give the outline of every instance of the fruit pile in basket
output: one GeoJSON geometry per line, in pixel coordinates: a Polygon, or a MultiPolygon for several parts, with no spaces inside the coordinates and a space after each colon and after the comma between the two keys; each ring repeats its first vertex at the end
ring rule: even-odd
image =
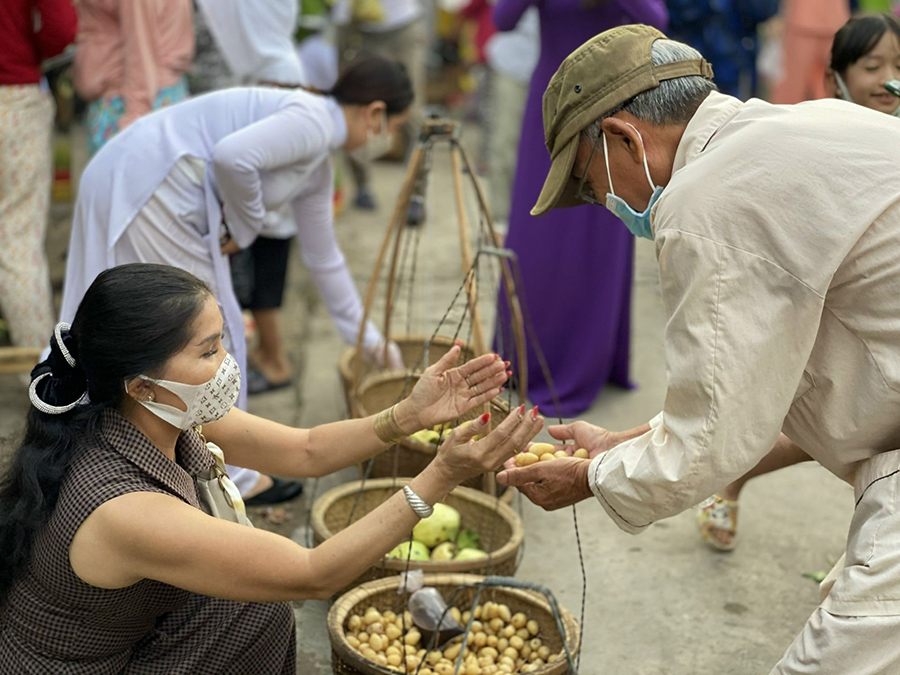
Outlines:
{"type": "Polygon", "coordinates": [[[565,658],[562,652],[553,654],[541,639],[541,626],[522,612],[513,614],[508,605],[491,602],[476,605],[473,612],[450,608],[450,613],[455,621],[464,626],[473,618],[472,626],[464,645],[463,635],[436,649],[426,649],[427,645],[419,629],[412,625],[412,618],[408,610],[402,616],[390,611],[381,612],[377,607],[369,607],[363,615],[351,614],[345,623],[345,636],[349,645],[368,659],[397,672],[421,675],[452,675],[461,651],[463,664],[459,672],[463,675],[501,675],[537,672],[546,664],[565,658]]]}
{"type": "MultiPolygon", "coordinates": [[[[471,423],[471,420],[460,423],[457,427],[446,424],[440,424],[436,425],[431,429],[420,430],[410,435],[410,438],[427,445],[438,445],[444,441],[455,428],[461,428],[471,423]]],[[[481,437],[477,435],[472,438],[476,441],[481,437]]]]}
{"type": "Polygon", "coordinates": [[[547,443],[533,443],[524,451],[515,455],[515,462],[517,467],[524,467],[542,461],[549,461],[560,458],[574,457],[580,459],[589,459],[589,453],[586,448],[580,448],[570,455],[570,454],[563,450],[557,450],[555,445],[547,443]]]}
{"type": "Polygon", "coordinates": [[[431,516],[418,522],[413,531],[412,541],[403,542],[388,553],[386,557],[419,562],[431,561],[442,562],[453,560],[476,560],[489,557],[487,553],[479,548],[479,534],[469,529],[461,529],[462,521],[460,512],[444,503],[437,503],[431,516]]]}

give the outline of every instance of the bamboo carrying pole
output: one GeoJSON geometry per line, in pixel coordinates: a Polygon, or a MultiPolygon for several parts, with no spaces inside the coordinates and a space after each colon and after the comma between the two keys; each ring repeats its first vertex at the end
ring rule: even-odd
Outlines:
{"type": "Polygon", "coordinates": [[[478,305],[477,282],[475,278],[469,274],[473,261],[469,237],[468,217],[465,208],[459,146],[454,143],[451,149],[451,161],[458,223],[460,236],[461,250],[461,262],[469,305],[475,352],[480,355],[486,353],[486,346],[484,338],[480,310],[478,305]]]}
{"type": "MultiPolygon", "coordinates": [[[[525,326],[523,311],[510,265],[507,260],[501,259],[500,264],[501,272],[507,291],[506,295],[511,315],[517,360],[516,364],[519,383],[520,402],[524,402],[527,397],[528,385],[528,368],[527,364],[525,326]]],[[[471,177],[480,208],[484,216],[491,240],[499,249],[503,247],[503,239],[496,231],[493,217],[480,182],[478,181],[468,154],[462,146],[456,144],[466,169],[471,177]]]]}
{"type": "MultiPolygon", "coordinates": [[[[450,141],[451,162],[461,250],[461,264],[472,326],[473,350],[476,355],[487,353],[487,346],[477,292],[477,282],[470,273],[474,260],[471,247],[468,217],[465,207],[463,165],[468,170],[478,201],[479,207],[484,216],[492,243],[500,248],[501,240],[494,228],[493,220],[482,189],[472,171],[471,163],[465,150],[457,141],[459,126],[456,122],[440,119],[435,119],[424,122],[419,142],[414,149],[395,208],[379,249],[365,296],[363,318],[357,338],[353,369],[353,380],[349,391],[354,395],[358,391],[362,374],[362,345],[365,325],[370,317],[382,270],[390,247],[390,256],[385,315],[384,319],[385,357],[390,334],[394,290],[397,282],[397,266],[406,216],[413,192],[422,172],[427,171],[426,162],[435,138],[443,138],[450,141]]],[[[519,400],[524,401],[527,395],[527,367],[525,355],[526,342],[521,304],[517,295],[513,276],[508,260],[501,260],[500,265],[506,295],[511,314],[519,382],[519,400]]]]}
{"type": "MultiPolygon", "coordinates": [[[[393,235],[399,240],[402,229],[418,173],[421,169],[426,152],[423,146],[417,145],[412,154],[408,171],[401,188],[401,191],[390,222],[380,246],[364,300],[363,316],[357,337],[353,384],[351,391],[355,393],[358,389],[362,373],[362,346],[366,323],[369,317],[377,290],[380,273],[388,246],[393,235]]],[[[389,338],[386,331],[385,336],[385,349],[389,338]]],[[[386,318],[385,325],[389,328],[389,318],[386,318]]],[[[392,262],[396,264],[396,256],[392,256],[392,262]]],[[[390,311],[385,313],[389,317],[390,311]]],[[[391,276],[393,280],[393,271],[391,276]]]]}

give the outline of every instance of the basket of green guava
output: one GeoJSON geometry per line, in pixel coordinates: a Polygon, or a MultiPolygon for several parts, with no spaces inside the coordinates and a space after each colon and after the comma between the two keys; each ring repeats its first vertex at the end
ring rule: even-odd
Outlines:
{"type": "MultiPolygon", "coordinates": [[[[409,569],[421,569],[428,573],[467,573],[489,575],[514,576],[517,567],[518,555],[524,540],[524,529],[520,517],[510,506],[479,491],[459,486],[441,503],[436,504],[433,516],[420,521],[413,530],[412,539],[402,543],[360,577],[354,584],[394,575],[409,569]]],[[[311,523],[316,546],[378,507],[409,482],[409,478],[381,478],[353,482],[338,487],[322,495],[313,506],[311,523]]]]}

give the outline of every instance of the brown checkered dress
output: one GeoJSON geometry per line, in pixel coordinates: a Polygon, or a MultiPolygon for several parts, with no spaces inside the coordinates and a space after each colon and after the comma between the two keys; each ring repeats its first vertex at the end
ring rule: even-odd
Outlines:
{"type": "Polygon", "coordinates": [[[188,675],[275,675],[296,673],[294,617],[289,603],[242,603],[195,594],[166,584],[146,579],[127,588],[110,590],[90,586],[74,575],[68,560],[69,546],[79,526],[98,506],[115,497],[132,492],[155,492],[173,495],[200,509],[193,476],[212,465],[213,459],[195,432],[182,433],[176,447],[177,464],[170,461],[117,412],[105,412],[97,441],[85,445],[66,478],[50,521],[36,538],[30,569],[14,587],[0,618],[0,673],[12,675],[62,673],[69,675],[141,674],[188,675]]]}

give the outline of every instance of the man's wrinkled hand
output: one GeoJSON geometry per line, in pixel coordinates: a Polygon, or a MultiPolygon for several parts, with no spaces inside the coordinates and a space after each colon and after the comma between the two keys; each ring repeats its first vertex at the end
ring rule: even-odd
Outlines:
{"type": "Polygon", "coordinates": [[[540,462],[521,468],[514,467],[514,457],[504,465],[504,470],[498,474],[497,479],[501,484],[518,488],[524,494],[534,503],[548,511],[560,509],[590,498],[592,494],[588,479],[590,460],[573,458],[557,458],[552,461],[540,462]]]}

